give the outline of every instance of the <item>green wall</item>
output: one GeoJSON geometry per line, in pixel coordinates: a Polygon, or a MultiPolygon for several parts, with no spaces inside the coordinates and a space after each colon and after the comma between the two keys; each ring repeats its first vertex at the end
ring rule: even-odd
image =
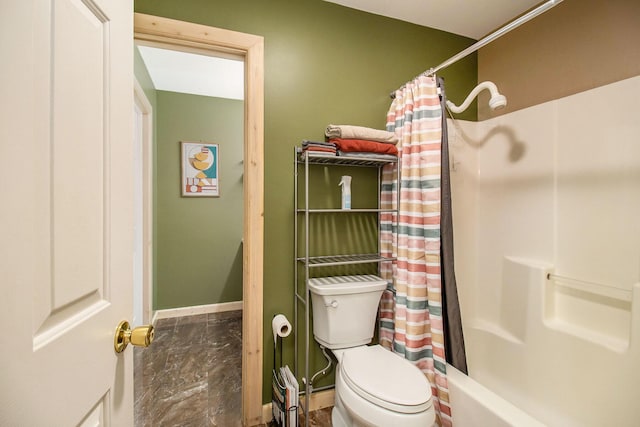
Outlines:
{"type": "Polygon", "coordinates": [[[243,134],[244,102],[240,101],[162,91],[157,91],[157,232],[156,297],[154,308],[161,309],[236,301],[242,301],[242,266],[243,198],[243,134]],[[181,197],[180,173],[180,141],[219,143],[219,175],[220,197],[181,197]]]}
{"type": "MultiPolygon", "coordinates": [[[[430,67],[438,64],[472,44],[473,40],[448,33],[354,10],[319,0],[136,0],[135,11],[263,36],[265,40],[265,183],[264,359],[263,402],[270,401],[270,374],[273,350],[271,320],[274,314],[281,312],[292,318],[293,312],[293,172],[292,149],[304,139],[322,140],[326,124],[352,124],[384,129],[386,114],[390,104],[389,93],[430,67]]],[[[461,102],[477,83],[477,63],[475,54],[441,72],[447,83],[447,94],[452,101],[461,102]]],[[[293,340],[284,340],[284,362],[292,364],[293,340]]],[[[461,118],[475,121],[476,111],[473,106],[461,118]]],[[[313,366],[322,366],[323,358],[314,356],[313,366]]]]}

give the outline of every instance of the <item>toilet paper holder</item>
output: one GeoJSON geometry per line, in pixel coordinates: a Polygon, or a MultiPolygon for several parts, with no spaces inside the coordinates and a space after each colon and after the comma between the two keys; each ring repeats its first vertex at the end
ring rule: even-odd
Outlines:
{"type": "Polygon", "coordinates": [[[273,317],[272,321],[272,325],[274,341],[274,347],[276,344],[277,337],[284,338],[290,335],[292,328],[292,326],[284,314],[278,314],[273,317]]]}

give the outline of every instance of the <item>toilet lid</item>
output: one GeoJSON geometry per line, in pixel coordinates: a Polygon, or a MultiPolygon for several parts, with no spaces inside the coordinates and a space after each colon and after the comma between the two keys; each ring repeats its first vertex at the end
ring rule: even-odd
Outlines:
{"type": "Polygon", "coordinates": [[[432,395],[430,383],[424,375],[417,367],[407,360],[378,345],[364,346],[350,349],[344,353],[341,363],[341,374],[346,384],[361,397],[377,405],[396,412],[407,413],[417,413],[429,409],[432,405],[431,399],[432,395]]]}

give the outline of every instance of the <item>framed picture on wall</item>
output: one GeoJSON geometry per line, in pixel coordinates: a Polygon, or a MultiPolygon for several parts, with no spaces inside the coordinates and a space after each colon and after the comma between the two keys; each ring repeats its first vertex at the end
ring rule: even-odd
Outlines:
{"type": "Polygon", "coordinates": [[[219,148],[218,144],[181,141],[181,180],[182,196],[191,197],[217,197],[220,195],[219,178],[219,148]]]}

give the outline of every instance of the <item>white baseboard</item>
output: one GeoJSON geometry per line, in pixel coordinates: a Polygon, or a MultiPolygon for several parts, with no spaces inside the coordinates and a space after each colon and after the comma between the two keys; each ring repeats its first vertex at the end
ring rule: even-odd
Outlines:
{"type": "MultiPolygon", "coordinates": [[[[326,408],[334,405],[334,401],[335,389],[329,389],[321,391],[312,393],[310,398],[309,411],[314,411],[320,409],[326,408]]],[[[272,405],[273,404],[269,403],[262,406],[262,423],[267,424],[271,421],[273,417],[272,412],[272,405]]],[[[301,397],[302,403],[304,406],[305,396],[301,397]]]]}
{"type": "Polygon", "coordinates": [[[241,301],[232,302],[184,307],[170,309],[166,309],[154,311],[152,318],[152,324],[155,324],[156,320],[162,319],[210,313],[215,313],[229,311],[242,310],[243,306],[243,302],[241,301]]]}

